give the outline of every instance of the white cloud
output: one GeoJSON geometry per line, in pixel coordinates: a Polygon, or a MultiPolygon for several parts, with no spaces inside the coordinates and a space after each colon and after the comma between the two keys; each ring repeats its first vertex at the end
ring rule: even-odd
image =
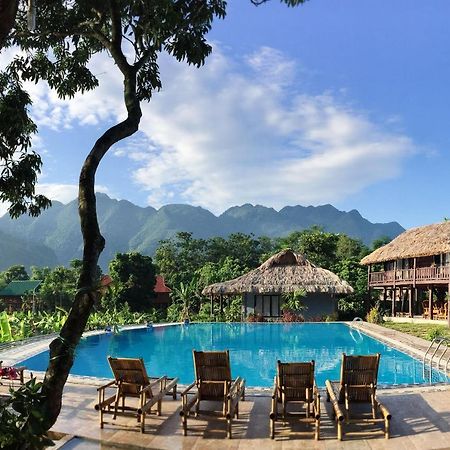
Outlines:
{"type": "MultiPolygon", "coordinates": [[[[143,104],[142,133],[122,143],[114,151],[115,157],[129,157],[137,168],[133,174],[134,182],[142,189],[147,190],[149,203],[158,206],[175,198],[219,212],[232,205],[251,202],[278,208],[288,204],[317,204],[341,200],[373,184],[399,175],[404,160],[415,148],[410,138],[390,128],[389,118],[373,120],[371,115],[343,102],[339,94],[327,93],[320,95],[300,94],[304,70],[277,50],[266,47],[240,61],[227,55],[218,46],[203,68],[198,69],[161,57],[163,91],[155,94],[150,104],[143,104]]],[[[34,102],[33,113],[39,125],[59,129],[77,124],[92,125],[123,117],[122,85],[116,69],[104,56],[97,56],[91,65],[102,83],[98,89],[66,102],[41,87],[32,87],[34,102]]],[[[73,187],[56,188],[52,184],[52,195],[74,194],[73,187]]],[[[114,191],[120,191],[120,186],[114,186],[114,191]]]]}
{"type": "Polygon", "coordinates": [[[280,52],[265,48],[258,54],[247,59],[251,67],[257,71],[244,75],[232,60],[217,50],[203,69],[197,70],[171,62],[161,71],[166,77],[165,90],[154,97],[151,105],[145,106],[141,128],[161,151],[157,157],[151,152],[146,163],[134,173],[136,182],[151,192],[149,202],[160,204],[168,201],[175,188],[187,202],[208,207],[218,213],[231,205],[252,202],[280,208],[288,204],[316,204],[340,200],[376,182],[398,175],[404,158],[413,151],[413,144],[407,136],[388,131],[384,125],[375,123],[367,114],[346,105],[330,94],[318,95],[295,95],[294,75],[295,63],[284,58],[280,52]]]}
{"type": "Polygon", "coordinates": [[[30,94],[33,101],[32,116],[38,126],[44,126],[54,130],[60,130],[66,128],[71,128],[74,124],[90,126],[95,125],[111,119],[120,120],[126,116],[121,94],[122,84],[111,61],[105,55],[99,54],[94,56],[89,66],[94,74],[101,82],[95,90],[76,94],[73,99],[65,100],[58,98],[56,92],[49,89],[47,83],[43,82],[36,84],[29,82],[25,83],[25,88],[30,94]]]}

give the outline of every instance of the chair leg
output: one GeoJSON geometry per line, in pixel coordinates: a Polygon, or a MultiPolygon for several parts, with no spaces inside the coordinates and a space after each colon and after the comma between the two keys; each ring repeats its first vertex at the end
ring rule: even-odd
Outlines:
{"type": "Polygon", "coordinates": [[[390,437],[390,420],[387,418],[385,418],[385,439],[389,439],[390,437]]]}
{"type": "Polygon", "coordinates": [[[318,419],[316,419],[315,434],[315,440],[319,440],[320,438],[320,420],[318,419]]]}
{"type": "Polygon", "coordinates": [[[377,403],[375,399],[375,395],[373,391],[371,395],[371,399],[372,413],[373,419],[376,419],[377,415],[377,403]]]}
{"type": "Polygon", "coordinates": [[[275,420],[274,418],[270,418],[270,438],[273,439],[274,439],[275,435],[275,420]]]}
{"type": "Polygon", "coordinates": [[[338,420],[337,423],[337,438],[339,441],[343,441],[342,422],[338,420]]]}
{"type": "Polygon", "coordinates": [[[184,415],[183,415],[182,419],[183,435],[186,436],[187,436],[187,414],[186,414],[184,415]]]}
{"type": "Polygon", "coordinates": [[[195,417],[198,417],[199,413],[200,399],[197,399],[195,409],[195,417]]]}
{"type": "Polygon", "coordinates": [[[349,399],[347,387],[345,385],[345,417],[347,422],[350,418],[349,403],[349,399]]]}
{"type": "Polygon", "coordinates": [[[227,437],[230,439],[232,439],[232,418],[230,417],[231,418],[227,418],[227,437]]]}
{"type": "Polygon", "coordinates": [[[118,390],[114,404],[114,412],[113,419],[114,421],[117,417],[118,408],[118,404],[120,400],[120,390],[118,390]]]}

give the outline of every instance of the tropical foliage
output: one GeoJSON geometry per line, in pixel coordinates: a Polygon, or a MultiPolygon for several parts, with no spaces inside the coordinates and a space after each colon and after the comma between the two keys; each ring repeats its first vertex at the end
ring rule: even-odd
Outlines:
{"type": "Polygon", "coordinates": [[[148,310],[151,306],[151,301],[155,296],[154,292],[156,269],[150,257],[142,255],[137,252],[132,252],[128,253],[117,253],[115,257],[109,264],[109,272],[115,286],[106,295],[106,300],[114,301],[114,305],[123,305],[127,303],[133,311],[143,311],[148,310]]]}
{"type": "MultiPolygon", "coordinates": [[[[8,342],[12,340],[19,340],[34,336],[54,333],[59,332],[67,318],[68,312],[60,308],[53,312],[48,312],[44,311],[33,313],[30,311],[19,311],[3,315],[0,320],[4,321],[7,320],[11,332],[0,332],[0,342],[8,342]]],[[[96,310],[90,316],[86,327],[86,331],[109,328],[113,330],[124,325],[155,323],[163,320],[163,315],[155,309],[149,309],[146,313],[132,312],[126,303],[119,308],[115,308],[104,310],[96,310]]]]}

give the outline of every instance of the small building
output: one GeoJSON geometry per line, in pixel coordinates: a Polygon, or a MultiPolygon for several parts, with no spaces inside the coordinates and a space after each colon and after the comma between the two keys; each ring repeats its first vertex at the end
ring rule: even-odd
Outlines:
{"type": "Polygon", "coordinates": [[[2,304],[4,309],[8,311],[20,310],[25,299],[30,299],[34,310],[36,303],[36,297],[39,287],[43,280],[26,280],[24,281],[12,281],[0,291],[0,301],[2,304]]]}
{"type": "Polygon", "coordinates": [[[337,295],[342,294],[349,294],[353,292],[353,288],[346,282],[330,271],[316,266],[306,259],[303,255],[294,252],[289,248],[274,255],[257,268],[235,279],[210,285],[204,288],[202,294],[210,296],[212,302],[218,299],[222,310],[224,297],[242,296],[244,317],[250,314],[258,314],[268,318],[276,318],[281,316],[282,310],[282,294],[292,293],[302,289],[306,292],[306,297],[302,299],[305,309],[302,313],[306,319],[337,313],[337,295]]]}
{"type": "Polygon", "coordinates": [[[170,288],[166,286],[165,282],[164,277],[160,275],[156,275],[156,281],[154,289],[155,296],[152,300],[152,305],[161,308],[167,308],[170,303],[170,293],[172,292],[170,288]]]}
{"type": "Polygon", "coordinates": [[[417,314],[429,319],[437,318],[448,321],[450,326],[450,316],[448,312],[450,307],[450,221],[414,228],[406,231],[387,244],[381,247],[362,259],[361,264],[368,266],[368,289],[379,291],[384,304],[390,305],[391,316],[405,316],[412,317],[417,314]]]}

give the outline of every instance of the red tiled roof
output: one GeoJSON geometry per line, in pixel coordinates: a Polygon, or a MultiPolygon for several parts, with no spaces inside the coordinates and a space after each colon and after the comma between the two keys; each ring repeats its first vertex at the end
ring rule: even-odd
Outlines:
{"type": "Polygon", "coordinates": [[[156,293],[170,293],[171,291],[171,289],[166,286],[164,278],[160,275],[156,275],[156,281],[154,289],[155,294],[156,293]]]}
{"type": "Polygon", "coordinates": [[[105,287],[112,283],[113,280],[112,279],[109,275],[102,275],[100,281],[101,286],[104,287],[105,287]]]}
{"type": "MultiPolygon", "coordinates": [[[[165,285],[165,281],[163,277],[160,275],[156,275],[156,281],[154,289],[155,294],[156,293],[170,293],[171,289],[165,285]]],[[[106,287],[113,282],[112,278],[108,275],[102,275],[100,282],[100,283],[102,287],[106,287]]]]}

